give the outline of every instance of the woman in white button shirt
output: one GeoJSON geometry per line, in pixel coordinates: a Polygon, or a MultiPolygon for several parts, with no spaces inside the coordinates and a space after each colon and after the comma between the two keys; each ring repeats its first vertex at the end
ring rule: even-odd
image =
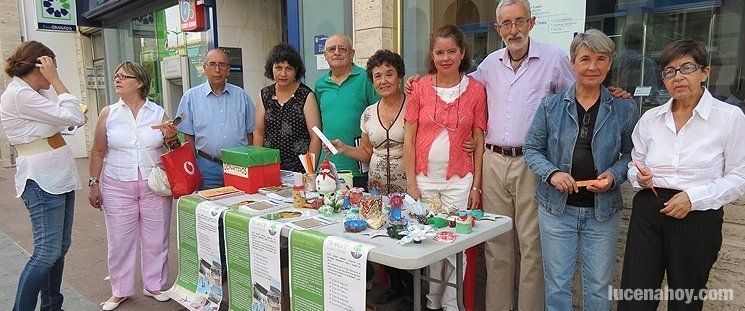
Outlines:
{"type": "MultiPolygon", "coordinates": [[[[634,196],[632,215],[629,226],[621,285],[622,289],[659,289],[666,273],[668,288],[692,290],[696,296],[706,286],[710,270],[716,261],[722,242],[723,205],[742,197],[745,192],[745,116],[739,108],[715,99],[704,86],[709,76],[708,56],[704,44],[690,39],[682,39],[669,44],[663,51],[660,59],[662,80],[672,98],[665,104],[647,111],[640,119],[632,135],[634,146],[631,157],[638,162],[638,169],[633,160],[629,165],[628,177],[633,185],[644,189],[634,196]]],[[[659,300],[633,301],[624,300],[619,303],[619,310],[656,310],[659,300]]],[[[668,303],[671,310],[701,310],[703,306],[702,296],[689,302],[672,300],[668,303]]]]}
{"type": "Polygon", "coordinates": [[[89,201],[92,206],[103,209],[107,226],[108,264],[112,294],[111,298],[102,304],[102,310],[113,310],[128,297],[135,293],[135,268],[137,245],[141,245],[141,272],[144,285],[143,294],[159,301],[168,301],[168,297],[161,293],[168,279],[168,263],[169,235],[172,201],[171,197],[160,196],[149,189],[147,181],[152,165],[144,148],[159,165],[165,139],[170,147],[172,142],[178,144],[175,127],[171,125],[159,130],[151,128],[168,121],[163,108],[147,99],[151,81],[150,74],[141,65],[126,61],[118,67],[114,76],[115,90],[121,100],[102,109],[97,123],[91,155],[89,184],[90,188],[89,201]],[[136,126],[139,136],[146,148],[141,147],[134,133],[132,123],[136,126]]]}
{"type": "Polygon", "coordinates": [[[29,212],[34,240],[34,250],[20,277],[13,310],[34,310],[41,292],[41,310],[60,310],[64,298],[60,291],[65,255],[70,246],[74,210],[75,190],[81,188],[72,152],[59,133],[68,126],[82,126],[86,120],[77,98],[69,93],[57,74],[55,55],[47,46],[35,41],[23,42],[6,60],[5,71],[12,79],[0,98],[0,120],[10,143],[17,151],[15,183],[17,196],[22,198],[29,212]],[[57,100],[50,100],[43,91],[52,86],[58,95],[57,100]]]}

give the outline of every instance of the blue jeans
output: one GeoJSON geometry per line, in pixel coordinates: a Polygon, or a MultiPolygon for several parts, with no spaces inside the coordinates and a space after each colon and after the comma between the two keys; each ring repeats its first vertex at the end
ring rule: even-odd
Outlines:
{"type": "Polygon", "coordinates": [[[620,212],[613,214],[606,221],[600,222],[596,219],[594,209],[566,205],[563,214],[559,216],[550,213],[544,207],[539,207],[539,222],[545,282],[545,292],[546,310],[572,310],[572,281],[577,253],[579,252],[581,268],[583,289],[583,302],[584,310],[610,310],[611,304],[608,295],[608,289],[613,283],[613,271],[619,228],[620,212]]]}
{"type": "Polygon", "coordinates": [[[204,182],[202,187],[200,188],[201,190],[215,188],[224,186],[223,166],[219,163],[206,159],[200,156],[196,157],[200,173],[204,182]]]}
{"type": "Polygon", "coordinates": [[[13,310],[18,311],[35,310],[38,297],[41,293],[41,311],[52,310],[60,310],[63,302],[63,297],[60,291],[62,280],[64,264],[64,257],[71,244],[71,232],[72,228],[75,196],[74,191],[57,195],[51,194],[41,189],[35,181],[28,179],[22,197],[29,212],[34,239],[34,251],[21,274],[19,282],[13,310]]]}

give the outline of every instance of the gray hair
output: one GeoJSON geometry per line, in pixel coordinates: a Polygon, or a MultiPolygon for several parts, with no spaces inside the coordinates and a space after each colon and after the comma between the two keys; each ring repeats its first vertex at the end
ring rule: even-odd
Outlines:
{"type": "Polygon", "coordinates": [[[581,46],[585,46],[594,52],[607,55],[611,59],[615,48],[615,44],[607,35],[600,31],[595,29],[590,29],[582,33],[576,35],[570,45],[570,60],[574,62],[577,53],[581,46]]]}
{"type": "Polygon", "coordinates": [[[350,37],[342,33],[336,33],[327,37],[327,41],[325,42],[328,42],[328,38],[329,39],[333,37],[339,37],[343,39],[350,49],[352,49],[353,48],[352,41],[350,37]]]}
{"type": "Polygon", "coordinates": [[[529,4],[529,0],[500,0],[497,6],[496,11],[496,18],[498,22],[499,13],[500,9],[504,6],[509,5],[520,3],[523,3],[527,8],[528,12],[528,16],[531,17],[532,16],[530,2],[529,4]]]}

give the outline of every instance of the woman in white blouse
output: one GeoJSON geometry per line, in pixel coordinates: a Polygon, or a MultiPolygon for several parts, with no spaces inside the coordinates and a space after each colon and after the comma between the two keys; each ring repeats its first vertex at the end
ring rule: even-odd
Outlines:
{"type": "MultiPolygon", "coordinates": [[[[659,289],[666,273],[668,288],[691,290],[697,295],[706,287],[710,270],[716,261],[722,242],[723,205],[742,197],[745,192],[745,116],[739,108],[715,99],[703,85],[709,77],[708,55],[704,44],[690,39],[682,39],[669,44],[663,51],[659,62],[662,66],[661,76],[668,91],[672,98],[665,104],[647,111],[637,124],[632,136],[634,147],[631,158],[639,164],[629,163],[628,178],[634,186],[644,188],[635,196],[626,245],[621,287],[625,289],[659,289]]],[[[624,300],[619,303],[619,310],[657,310],[658,300],[624,300]]],[[[669,300],[669,310],[702,310],[704,296],[690,301],[669,300]]]]}
{"type": "Polygon", "coordinates": [[[15,183],[17,196],[22,198],[29,212],[34,240],[34,250],[20,277],[13,310],[34,310],[41,292],[41,310],[60,310],[64,298],[60,291],[65,255],[70,246],[74,210],[75,190],[81,188],[72,152],[59,133],[68,126],[81,126],[85,124],[86,118],[77,98],[71,94],[59,78],[56,68],[55,54],[46,46],[36,41],[28,41],[21,44],[6,60],[5,71],[12,79],[0,99],[0,120],[10,143],[17,151],[17,161],[15,183]],[[51,100],[41,93],[52,86],[58,95],[57,101],[51,100]]]}
{"type": "Polygon", "coordinates": [[[137,245],[141,245],[141,272],[144,285],[143,294],[159,301],[166,301],[170,299],[162,293],[168,279],[168,265],[169,233],[172,201],[171,197],[159,196],[148,187],[147,179],[153,167],[144,149],[158,165],[164,142],[178,142],[174,125],[158,130],[151,127],[168,122],[163,108],[147,99],[151,81],[150,74],[141,65],[126,61],[118,67],[114,76],[116,94],[121,97],[119,101],[102,109],[98,120],[90,160],[89,201],[92,206],[103,209],[107,226],[108,264],[112,294],[111,298],[102,304],[102,310],[113,310],[128,297],[135,293],[135,268],[137,245]],[[136,127],[139,138],[135,135],[132,127],[136,127]],[[145,148],[140,147],[140,139],[145,148]]]}

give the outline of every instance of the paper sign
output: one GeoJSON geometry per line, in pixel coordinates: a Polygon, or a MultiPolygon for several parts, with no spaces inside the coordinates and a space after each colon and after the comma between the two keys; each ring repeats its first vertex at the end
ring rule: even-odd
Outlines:
{"type": "Polygon", "coordinates": [[[312,129],[313,131],[330,151],[331,151],[333,155],[337,155],[338,151],[331,143],[327,137],[322,133],[320,129],[318,129],[316,125],[312,129]]]}
{"type": "Polygon", "coordinates": [[[650,86],[637,86],[635,89],[633,97],[634,96],[649,96],[652,89],[652,87],[650,86]]]}

